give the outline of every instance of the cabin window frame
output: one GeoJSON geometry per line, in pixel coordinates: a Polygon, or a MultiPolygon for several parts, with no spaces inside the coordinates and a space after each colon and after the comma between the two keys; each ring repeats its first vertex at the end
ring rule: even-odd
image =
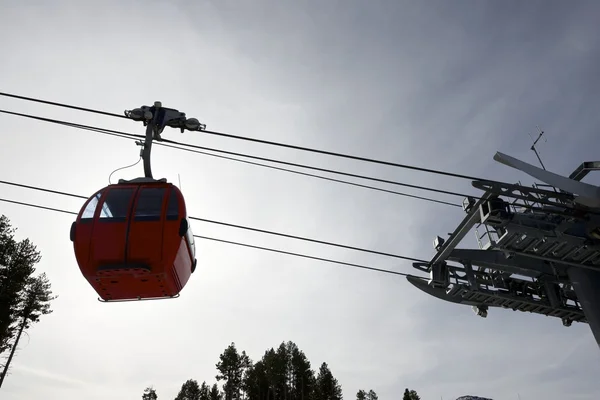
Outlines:
{"type": "Polygon", "coordinates": [[[178,221],[180,214],[180,199],[176,189],[173,187],[171,187],[167,199],[166,210],[165,217],[167,221],[178,221]]]}
{"type": "Polygon", "coordinates": [[[188,227],[187,231],[185,234],[185,239],[186,241],[192,257],[190,258],[194,259],[196,255],[195,243],[195,239],[192,231],[191,226],[190,220],[188,216],[185,217],[186,221],[187,219],[188,227]]]}
{"type": "Polygon", "coordinates": [[[91,223],[94,219],[103,195],[106,189],[102,189],[94,194],[87,200],[82,209],[79,219],[79,223],[91,223]],[[93,203],[95,199],[95,203],[93,203]]]}

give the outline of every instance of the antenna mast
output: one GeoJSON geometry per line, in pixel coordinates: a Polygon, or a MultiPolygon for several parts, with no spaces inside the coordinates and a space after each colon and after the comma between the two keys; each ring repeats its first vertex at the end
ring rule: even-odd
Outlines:
{"type": "MultiPolygon", "coordinates": [[[[539,127],[538,125],[537,127],[539,132],[538,136],[534,141],[530,149],[535,153],[543,169],[546,170],[546,169],[536,148],[535,147],[538,142],[542,137],[544,133],[539,127]]],[[[529,134],[532,139],[533,140],[533,138],[531,136],[531,134],[529,134]]],[[[546,140],[544,137],[544,141],[546,142],[546,140]]]]}

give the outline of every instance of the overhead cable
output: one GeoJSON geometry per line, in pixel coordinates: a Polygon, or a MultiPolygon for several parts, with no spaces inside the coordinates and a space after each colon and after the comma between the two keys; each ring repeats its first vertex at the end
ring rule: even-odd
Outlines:
{"type": "MultiPolygon", "coordinates": [[[[200,154],[259,166],[317,178],[321,179],[393,194],[455,207],[464,207],[461,205],[441,200],[399,192],[389,190],[381,188],[321,176],[253,162],[218,155],[196,150],[200,149],[265,161],[325,172],[396,185],[402,186],[444,194],[458,196],[475,200],[481,200],[482,196],[476,196],[468,194],[444,190],[423,186],[409,184],[401,182],[387,180],[339,171],[256,156],[217,149],[193,145],[165,139],[154,143],[157,145],[200,154]]],[[[126,139],[144,139],[142,135],[129,133],[91,126],[25,114],[17,113],[0,109],[0,113],[2,113],[29,118],[95,132],[126,139]]],[[[537,210],[537,207],[526,204],[522,204],[518,207],[526,209],[537,210]]],[[[489,180],[485,183],[493,184],[506,185],[501,181],[489,180]]]]}
{"type": "MultiPolygon", "coordinates": [[[[331,246],[364,252],[417,262],[427,262],[424,260],[415,258],[391,253],[382,252],[374,250],[352,246],[331,242],[283,233],[246,226],[208,219],[191,216],[188,218],[202,222],[226,226],[277,236],[290,238],[305,241],[331,246]]],[[[0,184],[2,184],[24,188],[44,192],[82,199],[87,200],[89,197],[68,192],[44,188],[36,186],[22,184],[8,181],[0,180],[0,184]]]]}
{"type": "MultiPolygon", "coordinates": [[[[486,180],[482,178],[433,169],[386,161],[336,152],[312,148],[254,138],[247,137],[221,132],[207,130],[203,130],[199,132],[207,134],[264,144],[292,149],[315,153],[366,162],[414,170],[453,177],[470,180],[486,180]]],[[[47,101],[34,98],[5,93],[0,92],[0,95],[48,104],[75,109],[83,111],[98,113],[123,118],[124,116],[103,111],[47,101]]]]}
{"type": "Polygon", "coordinates": [[[93,109],[61,103],[49,101],[44,100],[35,98],[1,92],[0,91],[0,96],[8,97],[23,100],[45,104],[78,110],[93,113],[114,117],[128,119],[124,114],[119,114],[93,109]]]}
{"type": "Polygon", "coordinates": [[[192,149],[156,142],[156,144],[165,146],[165,147],[187,151],[199,154],[238,162],[291,173],[294,174],[311,177],[323,180],[340,183],[353,186],[392,194],[445,205],[461,208],[462,205],[432,198],[405,193],[382,188],[328,177],[289,169],[240,159],[205,152],[198,150],[192,149]]]}
{"type": "MultiPolygon", "coordinates": [[[[462,197],[474,197],[467,194],[400,182],[383,179],[312,166],[269,158],[228,151],[174,141],[167,139],[162,139],[162,141],[156,141],[154,144],[177,149],[207,155],[211,153],[203,153],[195,149],[204,150],[281,164],[356,178],[412,188],[422,190],[462,197]]],[[[9,111],[0,109],[0,113],[23,117],[95,132],[128,139],[145,139],[143,135],[135,134],[80,124],[76,123],[9,111]]],[[[334,180],[337,182],[370,188],[395,194],[443,204],[458,207],[462,207],[460,205],[426,197],[412,195],[400,192],[393,192],[388,190],[361,185],[346,181],[334,180]]],[[[254,163],[255,165],[282,170],[299,174],[308,175],[308,174],[296,171],[273,167],[262,164],[254,163]]],[[[333,178],[321,177],[312,174],[313,177],[318,177],[322,179],[333,180],[333,178]]],[[[245,162],[242,160],[229,158],[234,161],[245,162]]]]}
{"type": "MultiPolygon", "coordinates": [[[[290,252],[282,250],[267,247],[257,246],[245,243],[210,237],[206,236],[194,235],[195,238],[214,241],[224,243],[261,250],[310,259],[356,268],[402,276],[416,278],[426,280],[427,278],[391,270],[383,269],[331,259],[307,255],[308,254],[290,252]]],[[[4,198],[0,198],[0,201],[24,206],[51,211],[74,215],[78,213],[62,209],[47,207],[35,204],[16,201],[4,198]]]]}

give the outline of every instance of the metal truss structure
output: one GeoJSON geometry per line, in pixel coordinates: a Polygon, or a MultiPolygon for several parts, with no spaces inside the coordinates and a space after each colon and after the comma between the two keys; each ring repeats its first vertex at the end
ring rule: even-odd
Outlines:
{"type": "Polygon", "coordinates": [[[566,327],[575,322],[588,323],[600,347],[600,188],[580,181],[591,171],[600,169],[600,161],[582,163],[568,178],[541,169],[498,152],[494,159],[506,165],[520,170],[545,183],[530,187],[493,181],[473,181],[472,185],[484,192],[480,198],[465,198],[463,208],[467,215],[447,240],[438,236],[434,241],[436,253],[429,263],[413,263],[414,267],[430,274],[430,280],[424,280],[408,277],[409,282],[421,290],[437,298],[451,302],[471,306],[477,315],[486,318],[490,307],[504,308],[560,318],[566,327]],[[479,249],[468,249],[457,247],[467,234],[474,229],[479,249]]]}

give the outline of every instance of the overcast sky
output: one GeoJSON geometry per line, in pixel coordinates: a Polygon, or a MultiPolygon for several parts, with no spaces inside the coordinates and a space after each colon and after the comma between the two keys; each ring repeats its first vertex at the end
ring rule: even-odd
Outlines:
{"type": "MultiPolygon", "coordinates": [[[[530,179],[492,160],[498,150],[534,164],[535,156],[529,149],[537,124],[546,131],[547,141],[539,144],[547,168],[567,175],[583,161],[599,160],[597,136],[600,46],[599,3],[592,1],[227,1],[0,1],[0,91],[118,112],[159,101],[205,123],[210,129],[513,182],[530,179]]],[[[185,379],[214,382],[219,353],[233,340],[256,361],[266,349],[291,339],[306,353],[315,369],[325,360],[343,387],[345,399],[353,399],[358,389],[374,389],[382,400],[398,398],[406,386],[418,391],[423,399],[452,399],[468,393],[497,399],[596,399],[600,389],[600,353],[587,324],[564,328],[558,319],[495,309],[483,320],[468,308],[435,300],[410,285],[404,278],[198,240],[198,268],[178,300],[103,305],[78,269],[69,239],[70,216],[1,203],[0,212],[11,218],[20,238],[29,237],[43,254],[37,271],[46,271],[59,298],[53,304],[54,313],[45,317],[24,337],[2,389],[2,399],[137,399],[147,385],[154,385],[161,399],[174,398],[185,379]]],[[[156,146],[153,151],[154,176],[181,182],[190,215],[429,259],[433,254],[432,239],[452,231],[465,214],[459,209],[156,146]]],[[[139,149],[130,141],[0,114],[3,135],[0,150],[1,179],[88,195],[106,185],[112,170],[135,162],[139,149]]],[[[165,138],[475,194],[469,181],[282,149],[196,133],[167,130],[165,138]]],[[[409,262],[195,222],[193,233],[415,273],[409,262]]],[[[142,125],[129,121],[2,98],[0,108],[142,134],[142,125]]],[[[82,201],[1,185],[2,197],[79,211],[82,201]]],[[[112,180],[142,175],[141,165],[115,174],[112,180]]],[[[435,195],[458,203],[463,199],[435,195]]]]}

